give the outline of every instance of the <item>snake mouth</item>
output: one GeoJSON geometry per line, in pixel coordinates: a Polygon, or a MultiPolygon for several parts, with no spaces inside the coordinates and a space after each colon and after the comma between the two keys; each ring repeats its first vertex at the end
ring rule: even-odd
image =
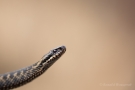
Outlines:
{"type": "Polygon", "coordinates": [[[66,51],[66,47],[65,46],[62,46],[58,47],[52,50],[50,56],[50,60],[48,61],[52,60],[50,61],[55,61],[53,60],[60,58],[66,51]]]}

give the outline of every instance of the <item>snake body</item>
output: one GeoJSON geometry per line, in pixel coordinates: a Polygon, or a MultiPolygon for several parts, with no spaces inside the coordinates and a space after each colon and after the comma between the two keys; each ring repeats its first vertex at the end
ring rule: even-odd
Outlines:
{"type": "Polygon", "coordinates": [[[64,54],[66,50],[65,46],[61,46],[59,47],[54,49],[50,51],[50,52],[43,56],[41,60],[34,64],[25,68],[23,68],[19,70],[3,74],[0,74],[0,90],[8,90],[19,87],[23,85],[28,83],[29,82],[33,80],[42,74],[56,61],[64,54]]]}

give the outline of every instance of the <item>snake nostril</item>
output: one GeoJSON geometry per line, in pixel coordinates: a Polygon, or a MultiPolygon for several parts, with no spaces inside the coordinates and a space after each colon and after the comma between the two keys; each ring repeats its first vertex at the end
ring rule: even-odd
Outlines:
{"type": "Polygon", "coordinates": [[[62,50],[64,50],[64,53],[66,51],[66,47],[65,46],[61,46],[62,50]]]}

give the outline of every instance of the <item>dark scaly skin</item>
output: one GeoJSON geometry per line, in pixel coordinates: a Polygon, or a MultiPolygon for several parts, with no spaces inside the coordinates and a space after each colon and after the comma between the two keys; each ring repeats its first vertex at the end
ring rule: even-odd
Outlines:
{"type": "Polygon", "coordinates": [[[64,54],[66,50],[65,46],[60,46],[62,47],[59,47],[50,51],[50,52],[42,57],[41,61],[39,61],[36,63],[30,66],[16,71],[3,74],[0,74],[0,90],[7,90],[19,87],[33,80],[37,77],[44,73],[48,68],[64,54]]]}

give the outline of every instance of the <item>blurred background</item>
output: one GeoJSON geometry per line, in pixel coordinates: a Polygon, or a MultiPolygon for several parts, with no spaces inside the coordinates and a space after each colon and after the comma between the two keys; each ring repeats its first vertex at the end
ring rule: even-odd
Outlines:
{"type": "Polygon", "coordinates": [[[40,60],[42,56],[52,49],[59,46],[64,45],[67,47],[67,52],[50,68],[41,76],[32,82],[26,85],[16,89],[17,90],[135,90],[135,9],[135,0],[0,0],[0,74],[4,73],[9,72],[31,65],[40,60]]]}

